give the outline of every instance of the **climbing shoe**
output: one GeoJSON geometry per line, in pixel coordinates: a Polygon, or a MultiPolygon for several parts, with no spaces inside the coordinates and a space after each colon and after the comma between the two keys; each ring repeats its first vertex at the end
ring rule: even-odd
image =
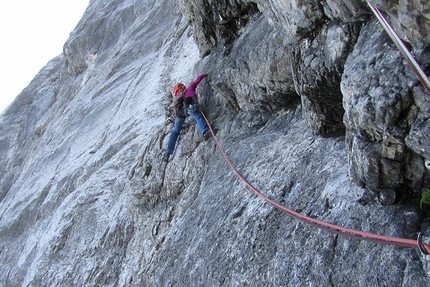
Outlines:
{"type": "Polygon", "coordinates": [[[208,130],[204,132],[203,136],[205,141],[207,141],[212,135],[210,130],[208,130]]]}
{"type": "Polygon", "coordinates": [[[169,160],[170,154],[169,153],[165,153],[162,159],[162,161],[167,163],[169,160]]]}

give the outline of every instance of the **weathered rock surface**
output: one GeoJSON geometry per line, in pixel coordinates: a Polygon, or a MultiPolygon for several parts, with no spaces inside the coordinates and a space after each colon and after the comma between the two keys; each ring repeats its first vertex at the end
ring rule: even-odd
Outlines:
{"type": "Polygon", "coordinates": [[[344,122],[347,128],[347,143],[350,154],[350,173],[356,181],[361,182],[372,191],[388,188],[399,191],[405,191],[404,185],[410,186],[414,192],[420,192],[422,188],[429,185],[429,174],[424,165],[424,161],[430,156],[424,152],[429,143],[422,134],[425,130],[425,120],[428,116],[428,110],[422,106],[423,101],[417,100],[420,96],[413,95],[426,93],[409,67],[403,65],[403,61],[398,52],[389,41],[385,31],[380,28],[377,22],[373,21],[363,28],[359,39],[346,64],[341,84],[345,111],[344,122]],[[413,126],[422,125],[419,132],[413,126]],[[420,140],[419,147],[415,145],[420,140]]]}
{"type": "MultiPolygon", "coordinates": [[[[210,74],[199,86],[200,101],[228,157],[247,180],[272,199],[300,213],[335,224],[378,234],[413,239],[429,225],[428,214],[418,206],[422,189],[430,187],[430,151],[429,97],[362,1],[255,1],[147,0],[91,1],[86,12],[64,47],[64,53],[47,64],[0,118],[0,286],[429,286],[428,258],[414,249],[366,242],[331,234],[291,218],[252,193],[235,175],[224,161],[213,140],[202,142],[194,122],[188,121],[181,135],[171,162],[166,166],[160,162],[172,127],[164,124],[171,100],[170,89],[177,82],[190,83],[200,71],[210,74]]],[[[375,1],[397,26],[408,25],[415,15],[422,17],[409,29],[398,29],[399,34],[410,43],[419,62],[427,69],[430,62],[428,31],[428,4],[424,1],[405,1],[423,7],[417,10],[397,2],[375,1]]]]}
{"type": "Polygon", "coordinates": [[[428,48],[430,41],[430,28],[429,24],[430,14],[430,4],[426,1],[404,1],[400,2],[391,0],[387,1],[376,0],[372,2],[377,5],[381,9],[388,14],[392,26],[402,39],[413,45],[415,49],[423,49],[428,48]]]}

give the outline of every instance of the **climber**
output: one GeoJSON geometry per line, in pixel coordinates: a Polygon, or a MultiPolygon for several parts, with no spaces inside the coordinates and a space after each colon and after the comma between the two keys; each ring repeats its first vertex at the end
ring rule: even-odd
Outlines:
{"type": "Polygon", "coordinates": [[[212,135],[207,124],[200,111],[198,105],[198,98],[196,92],[197,85],[208,75],[206,74],[200,74],[187,89],[184,84],[180,83],[176,84],[173,89],[173,95],[175,98],[174,113],[170,120],[175,125],[169,139],[166,151],[163,157],[163,162],[168,162],[170,156],[173,152],[175,145],[183,124],[187,116],[190,116],[196,120],[198,127],[202,135],[205,140],[209,139],[212,135]]]}

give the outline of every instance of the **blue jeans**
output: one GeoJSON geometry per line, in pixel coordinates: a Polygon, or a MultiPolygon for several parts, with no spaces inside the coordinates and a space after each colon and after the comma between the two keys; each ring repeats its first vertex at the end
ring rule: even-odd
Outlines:
{"type": "MultiPolygon", "coordinates": [[[[167,153],[172,154],[174,150],[176,142],[181,130],[183,124],[185,120],[185,119],[182,115],[175,117],[174,128],[169,139],[166,151],[167,153]]],[[[198,127],[202,135],[209,129],[205,120],[202,115],[200,111],[188,111],[189,115],[195,120],[196,120],[198,127]]]]}

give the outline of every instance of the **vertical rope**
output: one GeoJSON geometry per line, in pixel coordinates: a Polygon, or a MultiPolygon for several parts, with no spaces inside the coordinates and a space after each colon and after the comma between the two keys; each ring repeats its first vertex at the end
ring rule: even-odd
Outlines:
{"type": "Polygon", "coordinates": [[[379,10],[375,5],[368,1],[367,3],[390,37],[399,50],[402,55],[408,63],[411,68],[415,74],[421,82],[429,94],[430,92],[430,82],[428,78],[422,69],[406,47],[403,42],[379,10]]]}

